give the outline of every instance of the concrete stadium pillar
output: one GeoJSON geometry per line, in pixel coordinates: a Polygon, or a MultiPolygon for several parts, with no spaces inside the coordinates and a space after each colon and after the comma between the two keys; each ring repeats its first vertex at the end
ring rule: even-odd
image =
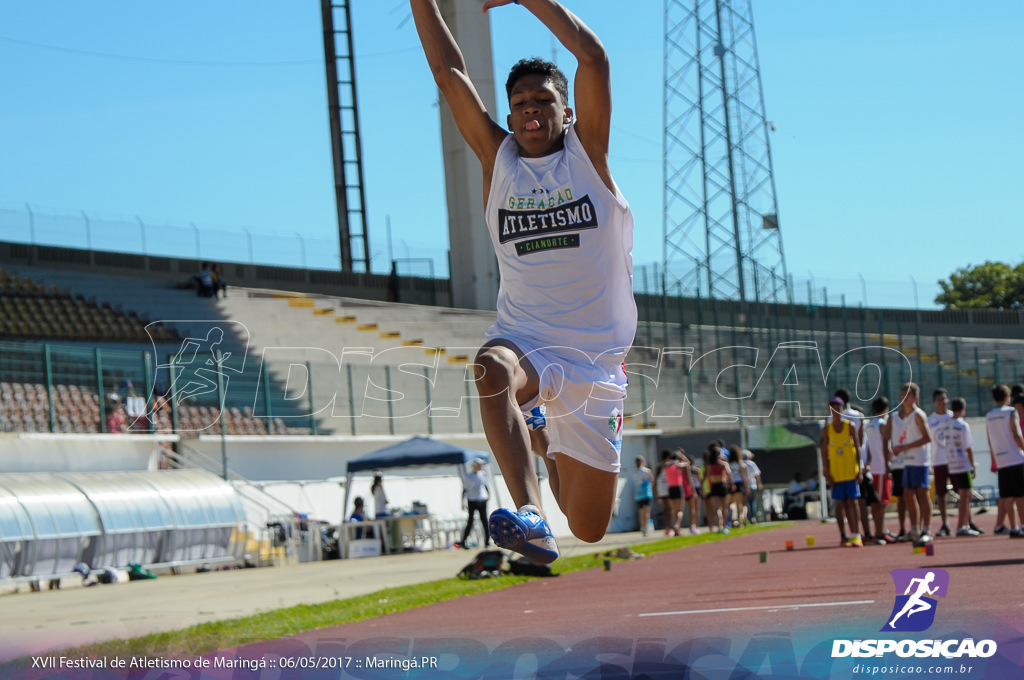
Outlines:
{"type": "MultiPolygon", "coordinates": [[[[480,163],[457,129],[450,109],[442,97],[440,101],[441,129],[449,226],[451,294],[453,307],[472,309],[495,309],[499,280],[498,268],[484,218],[483,197],[484,190],[480,163]]],[[[489,17],[482,12],[480,0],[439,0],[438,7],[463,53],[473,81],[484,104],[493,117],[497,116],[489,17]]]]}

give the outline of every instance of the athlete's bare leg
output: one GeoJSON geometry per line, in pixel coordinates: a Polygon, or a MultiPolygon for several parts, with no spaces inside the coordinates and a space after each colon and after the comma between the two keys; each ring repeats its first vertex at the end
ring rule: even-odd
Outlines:
{"type": "Polygon", "coordinates": [[[508,341],[494,340],[484,345],[477,354],[474,367],[477,391],[480,396],[480,410],[487,441],[494,454],[516,508],[531,504],[542,509],[539,483],[533,464],[529,431],[518,404],[527,402],[539,392],[539,377],[530,363],[524,359],[520,350],[508,341]]]}
{"type": "Polygon", "coordinates": [[[547,471],[549,486],[564,515],[565,510],[561,505],[559,490],[559,477],[557,465],[553,458],[548,457],[547,453],[550,441],[549,437],[545,429],[531,430],[530,435],[531,447],[534,454],[540,458],[543,462],[547,471]]]}
{"type": "MultiPolygon", "coordinates": [[[[536,370],[513,343],[498,339],[486,343],[477,354],[474,366],[482,419],[486,436],[516,507],[530,504],[542,509],[539,482],[532,459],[532,450],[535,445],[519,405],[532,401],[539,392],[540,380],[536,370]]],[[[573,534],[586,542],[596,542],[605,535],[614,505],[617,473],[597,469],[561,453],[556,453],[552,464],[545,455],[552,490],[573,534]]],[[[548,448],[546,434],[536,443],[548,448]]]]}
{"type": "Polygon", "coordinates": [[[929,531],[932,513],[932,506],[928,488],[920,487],[916,490],[918,510],[920,515],[920,526],[922,531],[929,531]]]}

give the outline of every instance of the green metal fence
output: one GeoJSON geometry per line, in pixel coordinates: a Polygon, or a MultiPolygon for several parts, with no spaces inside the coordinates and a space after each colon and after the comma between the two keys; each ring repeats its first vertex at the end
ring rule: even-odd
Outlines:
{"type": "MultiPolygon", "coordinates": [[[[214,367],[190,374],[169,359],[162,364],[147,351],[51,344],[0,342],[0,431],[105,432],[113,409],[130,410],[131,431],[221,434],[435,434],[483,431],[470,366],[439,363],[414,369],[404,365],[249,362],[244,371],[214,367]]],[[[878,318],[859,307],[814,320],[813,328],[800,328],[777,309],[752,306],[746,310],[712,300],[699,304],[689,323],[651,320],[642,323],[626,362],[630,385],[625,405],[626,427],[676,430],[720,425],[724,422],[781,423],[822,415],[826,400],[841,386],[851,390],[856,404],[868,412],[871,399],[881,394],[894,400],[902,383],[912,379],[922,387],[925,404],[936,386],[967,399],[969,416],[983,415],[989,409],[991,384],[1020,382],[1024,342],[926,335],[912,328],[897,333],[879,332],[878,318]]]]}

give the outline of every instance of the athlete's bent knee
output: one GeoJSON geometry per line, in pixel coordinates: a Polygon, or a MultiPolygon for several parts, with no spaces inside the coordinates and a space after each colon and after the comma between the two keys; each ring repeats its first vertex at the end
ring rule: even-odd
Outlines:
{"type": "Polygon", "coordinates": [[[601,525],[591,522],[574,522],[570,519],[569,527],[574,536],[583,541],[589,543],[595,543],[601,540],[605,536],[607,528],[607,523],[601,525]]]}
{"type": "Polygon", "coordinates": [[[474,376],[478,392],[483,396],[491,396],[499,394],[508,390],[515,374],[515,366],[499,353],[492,351],[484,351],[477,355],[474,361],[474,376]]]}

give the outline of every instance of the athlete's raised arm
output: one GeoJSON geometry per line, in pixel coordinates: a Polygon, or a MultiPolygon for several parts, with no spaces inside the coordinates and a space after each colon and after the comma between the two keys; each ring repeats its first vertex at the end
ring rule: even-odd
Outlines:
{"type": "Polygon", "coordinates": [[[411,7],[417,31],[426,57],[435,81],[451,110],[461,134],[480,160],[483,167],[485,178],[485,188],[489,185],[490,176],[497,150],[508,132],[493,121],[470,78],[463,55],[445,23],[434,0],[411,0],[411,7]]]}

